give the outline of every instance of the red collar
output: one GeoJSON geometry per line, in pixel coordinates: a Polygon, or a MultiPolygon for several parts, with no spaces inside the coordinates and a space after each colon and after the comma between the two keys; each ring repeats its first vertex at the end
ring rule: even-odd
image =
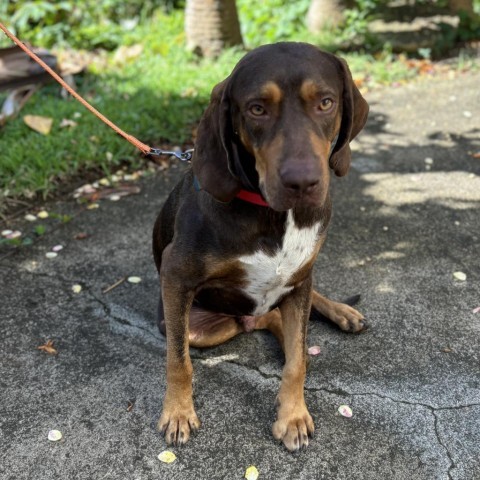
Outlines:
{"type": "Polygon", "coordinates": [[[236,197],[246,202],[265,207],[269,207],[269,205],[263,198],[260,194],[253,192],[245,190],[241,190],[237,193],[236,197]]]}

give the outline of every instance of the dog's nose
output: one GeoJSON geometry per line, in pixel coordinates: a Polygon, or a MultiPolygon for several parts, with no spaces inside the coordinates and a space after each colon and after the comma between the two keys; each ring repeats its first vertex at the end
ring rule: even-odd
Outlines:
{"type": "Polygon", "coordinates": [[[294,191],[299,194],[308,193],[314,189],[320,183],[320,177],[318,172],[311,168],[300,168],[295,165],[290,166],[284,166],[280,171],[280,178],[282,183],[285,187],[294,191]]]}

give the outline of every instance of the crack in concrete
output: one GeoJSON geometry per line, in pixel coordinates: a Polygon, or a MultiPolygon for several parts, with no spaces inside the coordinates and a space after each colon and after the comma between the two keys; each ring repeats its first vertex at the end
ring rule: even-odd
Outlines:
{"type": "Polygon", "coordinates": [[[450,462],[450,465],[447,471],[447,475],[449,480],[453,480],[451,473],[454,468],[456,468],[454,461],[450,452],[446,445],[443,442],[440,436],[440,434],[438,430],[438,426],[439,420],[436,414],[435,410],[432,410],[432,414],[434,418],[434,431],[439,445],[443,447],[450,462]]]}
{"type": "MultiPolygon", "coordinates": [[[[443,407],[437,407],[419,402],[413,402],[392,398],[388,396],[372,392],[353,393],[342,389],[333,389],[310,387],[306,386],[305,390],[314,392],[321,391],[341,396],[349,396],[353,397],[358,396],[372,396],[398,403],[413,406],[421,407],[429,410],[433,417],[433,430],[437,439],[438,444],[445,452],[450,464],[447,471],[447,476],[449,480],[453,480],[451,471],[456,468],[454,460],[450,451],[441,438],[438,428],[439,419],[436,413],[438,411],[451,410],[458,410],[471,407],[480,406],[480,404],[470,404],[457,406],[443,407]]],[[[262,378],[269,379],[275,378],[280,381],[281,379],[281,375],[275,374],[268,375],[256,368],[243,364],[229,360],[224,362],[233,364],[258,373],[262,378]]]]}

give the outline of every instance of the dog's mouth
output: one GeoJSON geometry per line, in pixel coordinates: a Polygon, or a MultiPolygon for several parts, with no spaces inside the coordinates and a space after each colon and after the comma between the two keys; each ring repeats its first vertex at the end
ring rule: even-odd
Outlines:
{"type": "Polygon", "coordinates": [[[327,192],[325,191],[319,186],[304,192],[281,186],[279,188],[269,189],[265,184],[261,184],[260,187],[261,192],[266,201],[273,210],[280,211],[286,211],[295,208],[317,208],[322,207],[326,200],[327,192]]]}

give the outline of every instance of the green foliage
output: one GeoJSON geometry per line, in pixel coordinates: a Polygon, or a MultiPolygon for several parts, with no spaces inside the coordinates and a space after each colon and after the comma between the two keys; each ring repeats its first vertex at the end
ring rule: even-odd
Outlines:
{"type": "Polygon", "coordinates": [[[293,2],[286,0],[267,0],[260,2],[255,2],[253,7],[251,0],[237,0],[237,6],[239,14],[243,38],[248,47],[254,47],[266,43],[270,43],[290,39],[301,32],[305,30],[304,20],[311,0],[297,0],[293,2]]]}
{"type": "MultiPolygon", "coordinates": [[[[77,89],[99,110],[128,133],[153,146],[165,144],[181,145],[192,140],[192,131],[208,101],[212,87],[227,76],[244,51],[231,49],[214,61],[199,59],[185,49],[184,12],[176,8],[165,14],[166,0],[120,2],[116,0],[61,1],[57,2],[11,0],[0,4],[0,19],[18,14],[12,21],[20,36],[37,44],[60,46],[57,42],[83,47],[143,45],[143,50],[131,58],[122,50],[106,54],[91,63],[86,74],[76,75],[77,89]],[[135,28],[128,28],[128,21],[137,22],[135,28]]],[[[52,83],[39,90],[27,103],[19,116],[10,120],[0,130],[0,204],[2,195],[31,196],[35,193],[46,195],[74,174],[89,169],[102,169],[104,175],[127,163],[135,167],[143,164],[144,160],[137,150],[72,99],[67,100],[60,98],[58,85],[52,83]],[[28,114],[52,117],[53,125],[50,135],[41,135],[28,127],[21,118],[28,114]],[[60,128],[61,119],[73,119],[78,125],[72,128],[60,128]]],[[[363,36],[374,0],[359,0],[363,12],[347,13],[346,29],[327,32],[317,37],[309,34],[303,22],[311,0],[267,0],[253,4],[247,0],[237,0],[245,41],[249,47],[284,40],[307,41],[338,51],[344,39],[363,36]]],[[[417,74],[384,48],[381,55],[355,53],[345,55],[354,75],[362,74],[361,78],[368,86],[403,81],[417,74]]],[[[69,221],[67,217],[58,220],[69,221]]]]}
{"type": "Polygon", "coordinates": [[[72,47],[89,49],[102,47],[108,49],[113,49],[122,43],[124,31],[132,30],[140,23],[144,21],[158,8],[171,9],[183,3],[177,0],[130,0],[126,2],[122,0],[85,0],[81,1],[67,0],[53,2],[46,0],[4,0],[0,13],[1,18],[9,18],[9,24],[21,39],[33,42],[37,45],[47,47],[68,45],[72,47]]]}
{"type": "MultiPolygon", "coordinates": [[[[185,36],[183,30],[183,11],[176,10],[167,15],[160,9],[134,30],[125,32],[121,43],[127,45],[142,43],[143,51],[134,58],[113,53],[94,61],[86,74],[76,76],[77,90],[100,111],[123,129],[148,144],[157,146],[166,141],[178,145],[191,140],[193,128],[200,117],[214,84],[225,78],[243,52],[229,50],[216,61],[200,60],[185,50],[185,36]]],[[[75,173],[88,169],[102,169],[105,174],[126,162],[136,168],[145,162],[137,150],[91,114],[74,99],[63,100],[59,94],[60,88],[55,82],[44,87],[29,100],[18,117],[9,121],[0,130],[0,204],[2,195],[32,195],[36,192],[46,195],[75,173]],[[53,127],[49,135],[41,135],[27,127],[22,118],[30,114],[53,118],[53,127]],[[71,128],[59,128],[63,118],[74,120],[78,126],[71,128]]]]}

